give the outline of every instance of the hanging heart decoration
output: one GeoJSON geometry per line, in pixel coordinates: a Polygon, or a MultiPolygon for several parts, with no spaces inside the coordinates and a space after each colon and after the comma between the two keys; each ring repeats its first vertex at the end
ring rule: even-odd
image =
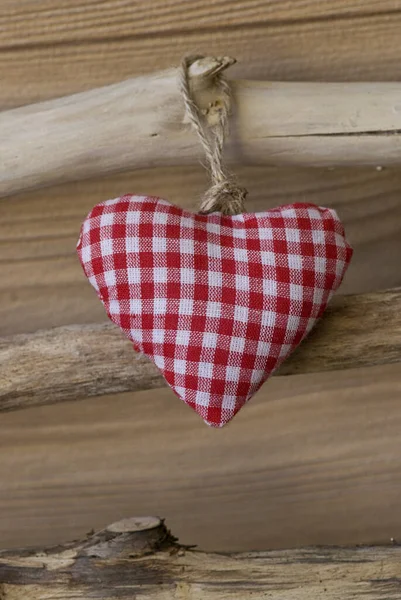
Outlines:
{"type": "MultiPolygon", "coordinates": [[[[225,172],[222,162],[222,149],[228,108],[223,104],[219,122],[210,135],[191,96],[188,77],[189,61],[184,61],[182,88],[188,114],[199,135],[210,166],[213,183],[202,204],[200,213],[192,213],[159,198],[127,195],[98,204],[88,215],[82,226],[77,251],[85,273],[101,300],[109,317],[133,343],[135,350],[148,356],[156,365],[175,394],[196,411],[209,426],[222,427],[230,420],[303,340],[321,316],[342,280],[352,255],[352,249],[346,240],[343,227],[335,211],[306,203],[290,204],[259,213],[245,213],[243,207],[246,192],[225,172]]],[[[214,73],[226,93],[220,73],[214,73]]]]}
{"type": "Polygon", "coordinates": [[[335,290],[339,286],[353,252],[345,239],[342,225],[334,211],[309,204],[294,204],[259,213],[246,213],[234,216],[193,214],[158,198],[131,196],[124,196],[97,205],[85,220],[78,245],[78,253],[86,275],[103,303],[109,317],[132,341],[136,350],[145,354],[154,361],[175,393],[198,413],[209,425],[220,427],[228,422],[307,335],[322,314],[335,290]]]}

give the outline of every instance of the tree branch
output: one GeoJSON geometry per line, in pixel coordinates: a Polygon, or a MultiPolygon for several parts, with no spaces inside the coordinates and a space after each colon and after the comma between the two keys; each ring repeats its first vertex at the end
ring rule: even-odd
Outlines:
{"type": "MultiPolygon", "coordinates": [[[[202,153],[196,135],[184,117],[184,106],[180,93],[176,68],[132,79],[113,85],[0,113],[0,196],[48,185],[98,176],[127,169],[177,165],[198,164],[202,153]]],[[[361,165],[401,165],[401,83],[296,83],[245,81],[232,81],[232,88],[235,101],[235,112],[231,124],[231,135],[227,145],[227,158],[232,162],[277,165],[289,164],[310,166],[361,165]]],[[[217,97],[212,78],[227,58],[207,58],[194,63],[190,70],[196,102],[205,110],[217,97]]]]}
{"type": "Polygon", "coordinates": [[[401,590],[400,573],[401,547],[397,545],[374,547],[340,548],[309,548],[228,554],[206,553],[180,546],[159,518],[149,517],[126,519],[111,525],[102,531],[88,535],[86,539],[52,548],[0,552],[0,599],[8,600],[42,600],[46,598],[73,599],[107,598],[169,600],[222,600],[228,598],[235,600],[248,600],[265,597],[278,600],[283,598],[302,600],[323,597],[327,600],[362,597],[368,600],[399,598],[401,590]]]}
{"type": "MultiPolygon", "coordinates": [[[[143,390],[165,386],[164,380],[155,365],[145,357],[136,355],[131,344],[114,324],[99,324],[66,326],[32,334],[22,334],[0,339],[0,412],[112,393],[143,390]]],[[[277,375],[288,375],[387,364],[401,361],[401,288],[382,292],[339,297],[333,300],[324,316],[310,335],[278,371],[277,375]]]]}

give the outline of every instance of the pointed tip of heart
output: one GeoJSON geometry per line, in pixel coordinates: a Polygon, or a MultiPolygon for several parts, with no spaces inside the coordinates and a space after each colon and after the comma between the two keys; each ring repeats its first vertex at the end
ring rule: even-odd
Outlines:
{"type": "Polygon", "coordinates": [[[204,419],[204,423],[213,429],[221,429],[227,425],[232,419],[229,419],[228,421],[217,423],[210,421],[208,421],[204,419]]]}
{"type": "Polygon", "coordinates": [[[243,398],[241,402],[236,401],[230,409],[224,408],[222,407],[224,403],[222,398],[217,399],[213,398],[211,402],[212,406],[207,407],[185,400],[173,389],[174,392],[200,416],[208,427],[215,429],[221,429],[230,423],[239,411],[254,394],[250,394],[248,398],[243,398]]]}

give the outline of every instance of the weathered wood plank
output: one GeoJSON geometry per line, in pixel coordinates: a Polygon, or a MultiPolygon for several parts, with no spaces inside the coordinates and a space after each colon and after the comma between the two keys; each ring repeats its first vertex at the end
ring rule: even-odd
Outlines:
{"type": "Polygon", "coordinates": [[[344,0],[330,1],[308,0],[301,2],[294,0],[278,0],[243,2],[243,0],[215,1],[211,4],[202,0],[192,0],[190,4],[184,0],[169,1],[157,0],[150,4],[132,3],[121,0],[99,4],[93,0],[65,0],[58,2],[46,0],[20,0],[17,6],[14,0],[3,0],[0,16],[0,49],[16,49],[28,46],[58,45],[62,43],[79,43],[116,37],[175,35],[193,31],[213,33],[219,30],[237,29],[252,25],[257,26],[287,25],[299,22],[312,25],[326,21],[350,21],[360,19],[398,16],[401,12],[401,6],[393,0],[344,0]]]}
{"type": "Polygon", "coordinates": [[[400,448],[401,414],[399,364],[381,367],[272,378],[228,426],[218,431],[207,427],[195,412],[181,402],[169,388],[96,398],[0,414],[0,538],[2,547],[46,545],[83,536],[91,526],[101,530],[109,522],[133,514],[164,514],[183,543],[198,543],[200,548],[212,551],[243,551],[325,544],[345,545],[388,543],[391,537],[401,539],[399,502],[401,458],[400,448]]]}
{"type": "MultiPolygon", "coordinates": [[[[68,327],[0,339],[0,362],[2,366],[0,377],[0,412],[106,394],[150,389],[164,386],[165,382],[155,365],[144,356],[135,356],[131,344],[113,324],[95,324],[68,327]]],[[[284,375],[388,364],[401,361],[401,289],[356,296],[338,297],[331,303],[325,315],[305,341],[276,373],[284,375]]]]}
{"type": "MultiPolygon", "coordinates": [[[[269,3],[264,3],[254,21],[231,28],[223,24],[215,30],[196,28],[181,31],[187,13],[178,10],[174,23],[174,36],[169,32],[137,34],[135,27],[140,26],[139,19],[127,35],[109,35],[106,31],[92,32],[94,39],[78,38],[42,45],[36,44],[2,50],[0,54],[0,108],[9,108],[69,94],[120,81],[124,79],[171,67],[179,63],[183,55],[196,51],[218,55],[230,54],[238,58],[239,64],[233,71],[233,78],[303,81],[399,81],[399,38],[401,12],[361,16],[350,14],[339,20],[314,20],[310,13],[308,18],[282,21],[270,23],[264,12],[269,3]]],[[[51,34],[52,38],[63,37],[63,30],[71,24],[59,16],[59,21],[55,20],[51,34]]],[[[16,40],[30,24],[27,15],[12,36],[16,40]]],[[[79,24],[80,9],[76,9],[75,25],[79,24]]],[[[58,4],[52,1],[48,9],[55,9],[58,4]]],[[[144,4],[152,17],[151,4],[144,4]]],[[[330,2],[331,10],[336,10],[334,2],[330,2]]],[[[118,26],[124,29],[124,18],[118,26]]],[[[231,13],[229,1],[226,14],[231,13]]]]}
{"type": "Polygon", "coordinates": [[[157,599],[223,600],[228,597],[240,600],[247,600],[268,595],[271,599],[306,600],[323,596],[328,600],[361,596],[369,600],[400,598],[401,584],[399,569],[401,558],[401,546],[344,548],[304,548],[296,550],[271,551],[224,555],[203,553],[180,545],[161,520],[156,517],[126,519],[108,526],[105,530],[89,534],[85,539],[47,549],[0,552],[0,592],[2,600],[44,600],[56,597],[64,599],[117,598],[133,600],[139,597],[157,599]]]}

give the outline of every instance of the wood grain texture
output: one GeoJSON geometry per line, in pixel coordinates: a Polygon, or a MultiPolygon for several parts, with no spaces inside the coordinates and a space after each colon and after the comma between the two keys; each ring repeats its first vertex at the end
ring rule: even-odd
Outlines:
{"type": "Polygon", "coordinates": [[[29,45],[56,45],[62,42],[87,42],[91,40],[102,40],[106,37],[133,37],[163,34],[172,35],[187,32],[210,32],[235,28],[240,29],[247,25],[265,27],[270,24],[289,25],[299,22],[313,24],[322,21],[351,20],[357,18],[388,17],[397,16],[401,11],[401,6],[393,0],[378,1],[374,0],[338,0],[335,4],[331,1],[308,0],[302,2],[279,0],[245,2],[241,0],[219,0],[209,4],[202,0],[195,0],[189,4],[183,0],[157,0],[148,5],[117,0],[113,2],[96,2],[92,0],[61,1],[56,4],[50,0],[37,0],[34,5],[28,0],[21,0],[16,7],[14,0],[5,0],[2,4],[4,13],[0,22],[1,27],[0,42],[2,49],[12,49],[29,45]],[[22,33],[17,40],[16,32],[22,33]]]}
{"type": "MultiPolygon", "coordinates": [[[[34,334],[22,334],[0,339],[0,361],[2,368],[0,379],[0,412],[119,392],[136,391],[164,387],[165,382],[158,369],[145,355],[134,355],[131,342],[124,337],[119,329],[111,324],[78,325],[38,332],[34,334]],[[33,373],[30,365],[36,365],[33,373]]],[[[396,363],[401,363],[401,288],[383,292],[338,298],[329,305],[324,316],[308,337],[275,374],[286,375],[336,370],[396,363]]]]}
{"type": "MultiPolygon", "coordinates": [[[[51,543],[85,534],[90,526],[101,527],[125,515],[152,513],[165,515],[180,540],[213,550],[248,550],[311,544],[387,543],[390,537],[400,537],[400,368],[396,366],[272,379],[230,427],[218,432],[210,430],[168,390],[138,392],[0,415],[0,546],[51,543]]],[[[179,0],[161,4],[111,1],[2,0],[0,9],[5,46],[0,54],[0,107],[6,109],[98,87],[176,65],[184,53],[195,51],[235,55],[240,63],[232,69],[232,78],[299,81],[400,81],[400,0],[259,1],[195,2],[195,19],[179,0]]],[[[80,224],[95,203],[127,192],[156,194],[194,210],[208,181],[202,168],[150,169],[18,195],[11,203],[0,202],[0,335],[29,332],[72,323],[105,322],[104,310],[82,274],[74,252],[80,224]]],[[[395,169],[314,169],[245,167],[234,170],[250,192],[248,209],[259,210],[287,202],[307,200],[337,208],[356,251],[341,293],[359,293],[401,285],[401,175],[395,169]]]]}
{"type": "Polygon", "coordinates": [[[0,552],[0,592],[3,600],[42,600],[55,597],[64,599],[115,598],[130,600],[151,598],[163,600],[191,599],[196,600],[211,599],[222,600],[228,597],[240,600],[251,600],[256,594],[260,597],[268,596],[274,600],[282,598],[305,600],[323,595],[328,600],[361,596],[370,600],[400,598],[399,566],[401,558],[401,547],[395,545],[384,547],[333,548],[310,548],[295,550],[224,555],[203,553],[181,546],[159,518],[128,518],[108,526],[105,530],[90,534],[84,539],[50,548],[9,552],[0,552]]]}
{"type": "Polygon", "coordinates": [[[338,5],[334,0],[302,2],[295,0],[284,2],[209,2],[205,0],[197,2],[198,11],[189,10],[185,0],[171,0],[165,9],[154,3],[143,5],[141,18],[137,18],[138,4],[130,1],[58,3],[54,0],[18,3],[8,0],[2,7],[3,50],[0,54],[0,108],[13,107],[96,87],[178,64],[183,55],[194,50],[217,55],[231,54],[239,58],[240,64],[232,76],[253,79],[348,81],[382,81],[399,79],[399,32],[401,21],[401,7],[398,0],[382,2],[347,2],[343,0],[338,5]],[[230,26],[232,8],[237,23],[230,26]],[[204,17],[198,15],[200,5],[204,17]]]}
{"type": "Polygon", "coordinates": [[[172,391],[167,389],[111,396],[2,414],[0,444],[0,527],[2,548],[50,544],[83,536],[92,527],[100,530],[112,521],[136,514],[163,515],[183,544],[197,543],[202,549],[232,551],[328,544],[388,543],[391,537],[401,539],[401,524],[399,516],[400,478],[401,383],[398,365],[331,373],[272,378],[228,426],[219,430],[206,427],[197,414],[178,400],[172,391]]]}

